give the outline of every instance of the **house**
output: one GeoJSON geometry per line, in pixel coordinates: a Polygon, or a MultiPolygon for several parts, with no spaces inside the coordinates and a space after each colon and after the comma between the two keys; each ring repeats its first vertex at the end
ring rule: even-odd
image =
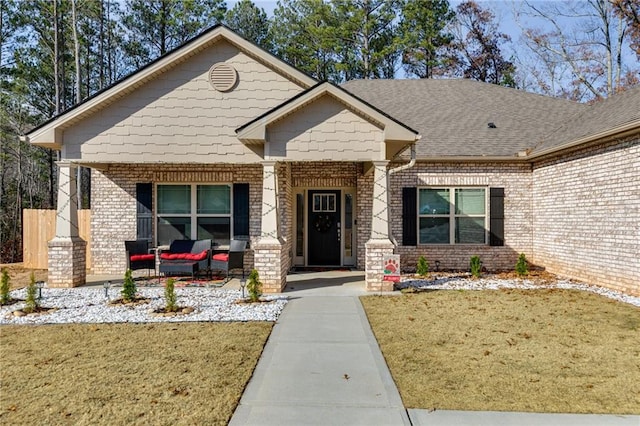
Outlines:
{"type": "Polygon", "coordinates": [[[49,286],[75,286],[84,283],[87,266],[95,273],[122,273],[126,265],[123,241],[144,237],[161,246],[179,238],[210,238],[223,246],[233,238],[250,240],[245,266],[257,268],[266,291],[277,292],[285,288],[287,272],[294,266],[338,266],[365,269],[368,290],[391,288],[383,278],[382,257],[399,253],[404,269],[415,265],[420,254],[444,269],[467,269],[470,257],[478,254],[487,270],[512,269],[520,252],[549,271],[633,294],[640,294],[640,89],[634,89],[589,106],[468,80],[382,80],[350,81],[341,86],[315,80],[222,26],[217,26],[28,133],[26,141],[61,151],[56,236],[49,244],[49,286]],[[92,168],[91,265],[85,265],[86,242],[78,238],[74,170],[79,166],[92,168]]]}

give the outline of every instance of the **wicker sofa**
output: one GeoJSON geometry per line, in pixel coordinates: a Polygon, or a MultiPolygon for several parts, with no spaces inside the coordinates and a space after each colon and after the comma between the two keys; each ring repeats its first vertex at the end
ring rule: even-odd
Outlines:
{"type": "Polygon", "coordinates": [[[169,250],[160,253],[160,259],[159,272],[165,276],[186,275],[191,275],[194,279],[196,274],[204,272],[208,274],[210,270],[211,249],[212,245],[210,238],[204,240],[174,240],[171,244],[169,250]]]}

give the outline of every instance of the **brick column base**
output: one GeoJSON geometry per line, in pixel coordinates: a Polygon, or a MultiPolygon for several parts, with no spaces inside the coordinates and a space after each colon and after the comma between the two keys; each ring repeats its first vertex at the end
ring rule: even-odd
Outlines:
{"type": "Polygon", "coordinates": [[[282,243],[277,240],[258,242],[254,245],[254,268],[258,271],[260,280],[263,286],[262,288],[264,293],[280,293],[286,287],[286,279],[289,263],[286,251],[282,243]]]}
{"type": "Polygon", "coordinates": [[[365,264],[366,286],[366,291],[393,291],[393,287],[394,283],[390,281],[383,281],[384,270],[383,263],[383,257],[394,253],[394,244],[387,240],[369,240],[365,245],[365,264]]]}
{"type": "Polygon", "coordinates": [[[47,286],[52,287],[67,288],[80,286],[86,284],[86,241],[77,237],[69,238],[55,238],[48,242],[48,277],[47,286]]]}

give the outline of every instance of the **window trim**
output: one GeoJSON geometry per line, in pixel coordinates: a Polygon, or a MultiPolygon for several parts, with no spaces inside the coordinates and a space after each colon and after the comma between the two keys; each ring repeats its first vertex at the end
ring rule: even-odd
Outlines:
{"type": "Polygon", "coordinates": [[[233,239],[234,233],[234,203],[233,184],[228,182],[158,182],[154,184],[154,199],[156,200],[153,211],[155,216],[154,225],[154,241],[158,246],[158,223],[161,218],[166,217],[187,217],[191,219],[191,234],[189,238],[195,240],[197,239],[198,225],[198,218],[211,217],[216,217],[229,218],[229,227],[230,231],[229,240],[233,239]],[[229,189],[229,214],[215,214],[207,213],[197,214],[197,206],[198,186],[227,186],[229,189]],[[175,213],[160,214],[158,211],[159,204],[158,191],[158,186],[186,186],[190,187],[190,213],[174,214],[175,213]]]}
{"type": "Polygon", "coordinates": [[[490,221],[490,188],[487,186],[451,185],[453,186],[443,185],[441,186],[416,186],[416,237],[417,245],[435,247],[458,246],[482,246],[489,245],[489,241],[490,231],[489,227],[490,221]],[[456,219],[461,217],[478,218],[484,217],[484,243],[457,243],[455,238],[456,234],[456,219]],[[421,241],[420,234],[420,222],[421,218],[449,218],[449,243],[425,243],[421,241]],[[450,206],[448,214],[422,214],[420,211],[420,191],[425,189],[434,190],[449,190],[449,200],[450,206]],[[484,190],[484,214],[456,214],[456,190],[463,190],[466,189],[480,189],[484,190]]]}

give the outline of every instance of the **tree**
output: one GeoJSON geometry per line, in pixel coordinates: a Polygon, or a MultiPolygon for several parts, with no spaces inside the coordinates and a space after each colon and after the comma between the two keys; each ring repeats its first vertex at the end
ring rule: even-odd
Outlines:
{"type": "Polygon", "coordinates": [[[541,91],[547,94],[565,97],[580,101],[591,100],[609,96],[632,82],[638,68],[637,64],[627,63],[624,42],[634,18],[630,16],[631,20],[622,19],[626,11],[637,11],[638,1],[595,0],[540,3],[527,0],[518,15],[521,22],[524,18],[533,19],[545,25],[549,30],[534,26],[522,24],[525,43],[539,63],[531,66],[533,74],[538,74],[538,80],[553,81],[546,86],[541,85],[541,91]],[[613,6],[620,4],[617,9],[613,6]]]}
{"type": "Polygon", "coordinates": [[[631,49],[635,51],[637,58],[640,59],[640,2],[637,0],[610,0],[613,6],[614,13],[619,17],[626,21],[627,31],[627,36],[630,42],[631,49]]]}
{"type": "Polygon", "coordinates": [[[447,29],[453,22],[455,18],[455,12],[449,8],[449,0],[416,0],[404,2],[402,8],[402,16],[399,27],[399,33],[402,49],[402,62],[406,72],[419,78],[429,78],[442,73],[442,69],[447,67],[448,59],[445,48],[450,47],[454,37],[447,29]]]}
{"type": "Polygon", "coordinates": [[[333,3],[338,25],[337,30],[338,38],[342,48],[338,51],[341,55],[339,69],[343,72],[345,81],[355,78],[371,79],[382,77],[384,73],[384,66],[389,67],[391,62],[393,70],[391,74],[395,74],[395,61],[399,57],[398,48],[398,43],[394,21],[398,11],[398,2],[393,0],[334,0],[333,3]]]}
{"type": "Polygon", "coordinates": [[[271,35],[276,55],[317,79],[323,81],[340,81],[340,76],[337,68],[338,58],[336,53],[338,44],[336,29],[338,25],[336,16],[330,4],[320,0],[282,0],[274,11],[273,22],[271,26],[271,35]]]}
{"type": "Polygon", "coordinates": [[[250,0],[241,0],[231,9],[227,11],[224,20],[225,24],[230,28],[247,39],[267,50],[272,49],[272,44],[270,38],[269,28],[270,22],[264,9],[259,8],[250,0]]]}
{"type": "Polygon", "coordinates": [[[515,87],[514,75],[516,66],[510,61],[504,58],[500,46],[504,43],[510,41],[510,37],[506,34],[499,32],[494,14],[490,11],[481,7],[475,1],[471,0],[462,3],[456,8],[457,20],[454,31],[455,35],[454,47],[456,58],[456,74],[472,79],[489,83],[511,87],[515,87]]]}
{"type": "Polygon", "coordinates": [[[226,6],[223,0],[127,0],[122,19],[127,35],[124,45],[125,51],[130,57],[130,65],[133,69],[137,69],[189,40],[205,29],[222,21],[226,10],[226,6]]]}

